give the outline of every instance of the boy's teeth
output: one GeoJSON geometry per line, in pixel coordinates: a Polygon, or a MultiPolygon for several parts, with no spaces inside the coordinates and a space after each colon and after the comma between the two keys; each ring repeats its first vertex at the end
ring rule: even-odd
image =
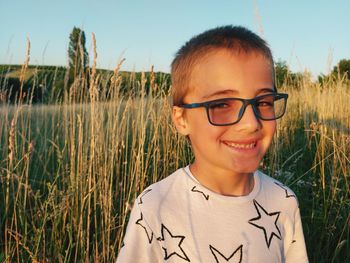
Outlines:
{"type": "Polygon", "coordinates": [[[255,146],[255,141],[254,143],[246,144],[231,143],[227,143],[228,145],[236,148],[247,149],[254,148],[255,146]]]}

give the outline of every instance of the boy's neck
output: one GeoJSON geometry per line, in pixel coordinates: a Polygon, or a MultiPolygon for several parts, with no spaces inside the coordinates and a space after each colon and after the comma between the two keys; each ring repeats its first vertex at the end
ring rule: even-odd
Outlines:
{"type": "Polygon", "coordinates": [[[253,173],[241,173],[237,174],[223,169],[210,169],[210,167],[203,167],[195,162],[190,165],[190,170],[194,177],[204,186],[210,190],[219,194],[227,196],[244,196],[248,195],[253,190],[254,186],[254,178],[253,173]]]}

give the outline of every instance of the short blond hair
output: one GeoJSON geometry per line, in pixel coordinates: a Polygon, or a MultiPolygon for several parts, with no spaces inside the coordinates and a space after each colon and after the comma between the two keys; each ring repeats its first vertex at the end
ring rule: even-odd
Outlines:
{"type": "Polygon", "coordinates": [[[222,26],[206,31],[192,38],[180,48],[171,64],[172,94],[172,103],[174,107],[182,104],[184,98],[189,90],[189,85],[192,72],[195,65],[212,52],[219,49],[225,49],[231,52],[236,53],[244,52],[247,53],[254,53],[262,54],[271,64],[271,68],[273,76],[273,81],[275,78],[274,65],[272,53],[266,41],[251,31],[243,27],[237,26],[222,26]]]}

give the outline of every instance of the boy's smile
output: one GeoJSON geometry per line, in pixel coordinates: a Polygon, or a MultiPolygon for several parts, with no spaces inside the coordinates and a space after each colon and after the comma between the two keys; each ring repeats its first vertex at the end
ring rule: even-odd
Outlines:
{"type": "MultiPolygon", "coordinates": [[[[176,118],[182,112],[180,125],[176,125],[181,133],[189,136],[194,153],[195,159],[191,169],[198,179],[205,185],[219,192],[225,192],[223,182],[237,184],[238,188],[246,188],[247,174],[252,174],[258,167],[272,140],[276,127],[276,121],[261,121],[255,116],[252,106],[248,105],[241,120],[236,124],[229,126],[215,126],[209,123],[206,113],[205,108],[183,109],[175,107],[173,114],[175,124],[177,123],[176,118]]],[[[188,93],[184,99],[184,103],[192,103],[231,97],[250,99],[258,96],[275,92],[270,62],[260,54],[243,52],[239,53],[233,53],[222,49],[212,51],[209,55],[194,66],[191,76],[188,93]]],[[[242,189],[239,193],[244,194],[246,190],[242,189]]]]}

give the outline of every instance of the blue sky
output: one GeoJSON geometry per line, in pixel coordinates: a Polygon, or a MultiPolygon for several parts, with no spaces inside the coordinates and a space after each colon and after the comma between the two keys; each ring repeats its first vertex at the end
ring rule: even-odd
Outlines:
{"type": "Polygon", "coordinates": [[[121,57],[126,58],[121,70],[149,70],[152,64],[156,70],[168,72],[170,64],[176,51],[192,36],[212,27],[229,24],[245,26],[258,34],[263,29],[263,36],[271,46],[275,60],[286,60],[293,72],[309,69],[316,77],[320,72],[325,73],[343,58],[350,59],[350,1],[346,0],[329,1],[325,0],[292,0],[288,1],[266,0],[112,0],[62,0],[58,1],[48,0],[0,0],[0,63],[20,64],[24,62],[27,35],[31,42],[31,57],[30,64],[67,65],[67,50],[70,32],[74,26],[81,27],[85,32],[87,39],[87,49],[91,52],[91,31],[96,35],[98,56],[97,65],[101,68],[113,69],[121,57]]]}

